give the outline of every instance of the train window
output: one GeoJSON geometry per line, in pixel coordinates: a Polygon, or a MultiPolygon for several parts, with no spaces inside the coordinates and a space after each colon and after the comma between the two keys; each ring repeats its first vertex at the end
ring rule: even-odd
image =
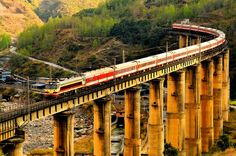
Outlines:
{"type": "Polygon", "coordinates": [[[50,83],[46,85],[45,88],[48,89],[57,89],[58,87],[59,86],[55,83],[50,83]]]}

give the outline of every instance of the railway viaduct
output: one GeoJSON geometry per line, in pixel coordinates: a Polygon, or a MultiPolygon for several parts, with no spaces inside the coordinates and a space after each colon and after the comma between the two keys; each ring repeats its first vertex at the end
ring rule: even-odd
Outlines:
{"type": "Polygon", "coordinates": [[[20,128],[26,123],[46,116],[53,115],[54,119],[54,156],[70,156],[74,155],[74,113],[73,108],[88,102],[94,101],[93,107],[94,113],[94,128],[93,132],[94,146],[94,156],[109,156],[111,151],[111,99],[110,94],[125,90],[125,135],[124,156],[137,156],[141,155],[140,123],[140,84],[146,82],[150,82],[149,101],[148,143],[148,155],[153,156],[163,156],[164,146],[164,140],[177,148],[180,156],[199,156],[203,153],[207,153],[213,144],[223,132],[223,121],[228,121],[229,85],[229,50],[225,42],[209,50],[205,50],[201,49],[201,38],[207,35],[211,35],[211,39],[217,38],[214,35],[202,32],[200,28],[196,30],[188,30],[177,28],[171,31],[179,35],[179,48],[188,48],[189,46],[198,44],[201,53],[171,62],[122,78],[110,81],[96,87],[82,88],[79,92],[74,95],[66,96],[56,100],[39,102],[25,107],[0,114],[0,137],[1,147],[3,152],[13,156],[23,156],[23,149],[24,133],[20,128]],[[166,128],[164,131],[163,114],[163,107],[164,81],[166,81],[167,87],[167,104],[166,128]]]}

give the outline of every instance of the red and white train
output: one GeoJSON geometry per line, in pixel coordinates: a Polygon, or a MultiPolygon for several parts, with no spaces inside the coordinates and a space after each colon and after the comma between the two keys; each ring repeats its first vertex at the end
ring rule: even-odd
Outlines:
{"type": "Polygon", "coordinates": [[[95,85],[117,78],[123,77],[130,74],[157,66],[173,61],[197,54],[219,46],[220,45],[224,44],[225,40],[225,35],[222,31],[210,28],[203,27],[199,26],[184,24],[173,24],[172,27],[173,29],[193,31],[198,32],[210,34],[216,37],[209,41],[197,45],[193,45],[188,47],[175,50],[164,53],[143,58],[116,65],[117,66],[107,67],[103,68],[83,73],[82,76],[71,78],[63,81],[57,82],[52,82],[46,85],[46,89],[44,91],[45,96],[57,96],[64,93],[75,90],[82,87],[91,86],[95,85]]]}

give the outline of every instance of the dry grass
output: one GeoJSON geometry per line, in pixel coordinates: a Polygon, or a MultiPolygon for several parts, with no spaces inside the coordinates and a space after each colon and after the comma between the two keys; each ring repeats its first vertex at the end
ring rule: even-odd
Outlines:
{"type": "Polygon", "coordinates": [[[52,156],[53,154],[53,149],[43,149],[37,148],[39,149],[35,149],[28,154],[26,155],[29,156],[41,156],[39,155],[46,156],[52,156]]]}
{"type": "MultiPolygon", "coordinates": [[[[230,112],[229,115],[229,121],[225,122],[224,123],[224,130],[223,128],[225,135],[226,133],[229,137],[231,142],[234,144],[236,143],[236,110],[234,110],[230,112]]],[[[236,151],[235,154],[236,156],[236,151]]]]}
{"type": "Polygon", "coordinates": [[[93,152],[93,136],[84,136],[80,138],[76,141],[75,142],[74,147],[75,153],[87,153],[89,154],[93,152]]]}
{"type": "Polygon", "coordinates": [[[0,57],[5,56],[10,53],[8,47],[7,49],[1,50],[0,51],[0,57]]]}
{"type": "Polygon", "coordinates": [[[33,24],[37,24],[41,25],[43,23],[42,22],[29,6],[28,6],[26,2],[22,0],[15,1],[9,0],[1,0],[0,5],[0,34],[2,33],[6,33],[6,32],[13,36],[15,36],[21,32],[26,28],[32,25],[33,24]]]}
{"type": "Polygon", "coordinates": [[[81,10],[88,8],[95,8],[101,3],[105,2],[105,0],[56,0],[52,1],[46,0],[34,0],[32,4],[37,7],[37,9],[43,12],[45,10],[51,9],[51,10],[59,15],[60,14],[70,16],[80,11],[81,10]]]}
{"type": "Polygon", "coordinates": [[[230,105],[236,105],[236,100],[232,100],[234,101],[230,101],[230,105]]]}
{"type": "Polygon", "coordinates": [[[236,150],[234,148],[230,148],[228,149],[223,152],[218,152],[212,155],[213,156],[235,156],[236,154],[236,150]]]}
{"type": "MultiPolygon", "coordinates": [[[[93,141],[92,136],[84,136],[75,141],[74,145],[74,149],[75,153],[84,153],[91,154],[93,151],[93,141]]],[[[40,148],[32,150],[29,154],[26,155],[28,156],[52,156],[53,154],[53,149],[41,149],[40,148]]]]}

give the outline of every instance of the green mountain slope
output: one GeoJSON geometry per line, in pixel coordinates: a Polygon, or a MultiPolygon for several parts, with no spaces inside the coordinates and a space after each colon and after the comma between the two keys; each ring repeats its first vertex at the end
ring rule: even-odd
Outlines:
{"type": "MultiPolygon", "coordinates": [[[[156,46],[161,42],[163,33],[162,32],[162,28],[166,26],[170,26],[171,23],[188,18],[195,23],[198,24],[220,29],[226,33],[229,40],[229,46],[232,50],[231,57],[231,84],[234,84],[236,76],[236,65],[234,60],[236,59],[235,47],[236,11],[236,2],[233,0],[199,0],[185,1],[169,0],[167,4],[166,1],[157,0],[153,3],[141,0],[111,0],[101,5],[97,8],[81,10],[72,17],[59,19],[52,19],[44,26],[40,28],[36,27],[27,30],[20,35],[18,45],[22,53],[36,57],[52,60],[68,67],[69,68],[84,69],[90,67],[83,67],[89,64],[82,63],[85,59],[80,60],[80,54],[89,53],[106,44],[103,38],[113,38],[133,47],[137,46],[145,49],[156,46]],[[88,39],[88,45],[84,46],[83,44],[84,38],[88,39]],[[73,40],[67,40],[65,36],[70,36],[73,40]],[[61,45],[60,49],[58,48],[50,45],[61,45]],[[75,62],[79,59],[80,63],[75,62]],[[59,55],[52,55],[52,53],[57,54],[59,55]],[[91,47],[88,49],[85,47],[91,47]]],[[[90,62],[95,62],[98,58],[96,56],[89,59],[90,62]]],[[[231,97],[236,98],[235,92],[233,92],[231,97]]],[[[118,47],[121,49],[124,47],[120,46],[118,47]]],[[[96,67],[103,66],[104,65],[100,65],[96,67]]],[[[111,59],[109,61],[114,62],[111,59]]]]}

